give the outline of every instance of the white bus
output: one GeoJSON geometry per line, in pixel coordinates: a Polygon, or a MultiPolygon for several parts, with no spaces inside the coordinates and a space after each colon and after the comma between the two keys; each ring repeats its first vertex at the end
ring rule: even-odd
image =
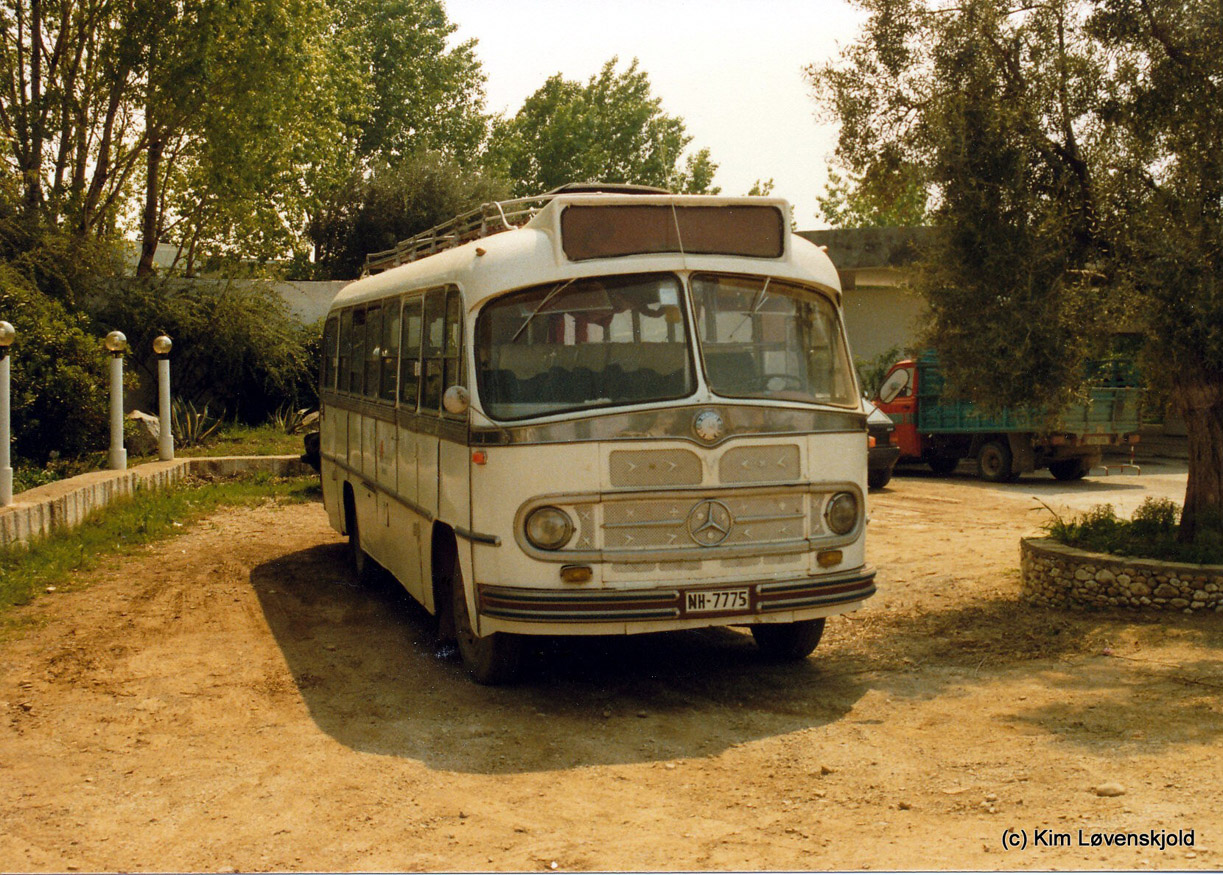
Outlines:
{"type": "Polygon", "coordinates": [[[465,667],[478,683],[508,682],[518,672],[524,636],[630,634],[726,625],[747,625],[762,651],[774,658],[804,658],[818,645],[826,617],[859,608],[876,588],[864,555],[866,457],[865,416],[843,331],[838,274],[822,250],[790,232],[789,204],[772,198],[689,196],[594,185],[568,186],[538,200],[491,204],[369,259],[370,274],[338,295],[325,322],[320,448],[324,502],[332,526],[347,537],[359,575],[374,561],[390,572],[454,636],[465,667]]]}

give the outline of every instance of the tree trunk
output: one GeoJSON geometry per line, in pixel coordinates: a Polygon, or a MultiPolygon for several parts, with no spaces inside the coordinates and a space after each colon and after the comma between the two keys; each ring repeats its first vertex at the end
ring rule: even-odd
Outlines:
{"type": "Polygon", "coordinates": [[[138,277],[151,276],[155,273],[155,257],[160,237],[160,192],[161,166],[164,147],[164,141],[159,137],[150,139],[147,155],[147,173],[145,199],[142,217],[142,236],[141,253],[136,273],[138,277]]]}
{"type": "Polygon", "coordinates": [[[1223,384],[1204,375],[1195,375],[1177,381],[1173,394],[1175,408],[1183,418],[1187,426],[1189,463],[1187,489],[1178,539],[1183,543],[1191,543],[1207,530],[1223,536],[1223,384]]]}

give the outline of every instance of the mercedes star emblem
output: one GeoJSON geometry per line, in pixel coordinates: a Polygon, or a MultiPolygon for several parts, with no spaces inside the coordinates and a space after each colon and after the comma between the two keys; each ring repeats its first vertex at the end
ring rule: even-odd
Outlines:
{"type": "Polygon", "coordinates": [[[706,499],[696,504],[688,514],[687,526],[691,539],[702,546],[714,546],[723,542],[728,536],[733,525],[733,517],[727,505],[714,499],[706,499]]]}

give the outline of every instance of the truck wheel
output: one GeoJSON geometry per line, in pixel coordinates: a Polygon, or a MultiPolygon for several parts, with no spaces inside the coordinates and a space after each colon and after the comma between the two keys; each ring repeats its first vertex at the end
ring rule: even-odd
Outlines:
{"type": "Polygon", "coordinates": [[[795,661],[803,659],[812,653],[820,642],[825,625],[825,618],[777,624],[755,624],[750,627],[752,634],[759,649],[767,659],[779,661],[795,661]]]}
{"type": "Polygon", "coordinates": [[[950,456],[931,456],[926,459],[927,464],[936,475],[944,476],[953,473],[957,469],[959,462],[959,458],[950,456]]]}
{"type": "Polygon", "coordinates": [[[509,683],[516,679],[520,671],[522,651],[521,638],[504,633],[496,633],[483,637],[476,636],[468,609],[461,571],[456,560],[450,586],[452,613],[458,649],[463,664],[474,681],[482,685],[494,686],[509,683]]]}
{"type": "Polygon", "coordinates": [[[1010,448],[1006,443],[999,441],[989,441],[981,447],[977,457],[978,471],[980,478],[989,482],[1011,482],[1017,479],[1017,474],[1013,469],[1013,458],[1010,448]]]}
{"type": "Polygon", "coordinates": [[[1091,467],[1090,460],[1085,458],[1075,458],[1051,462],[1048,467],[1053,476],[1060,481],[1070,481],[1082,479],[1089,473],[1091,467]]]}

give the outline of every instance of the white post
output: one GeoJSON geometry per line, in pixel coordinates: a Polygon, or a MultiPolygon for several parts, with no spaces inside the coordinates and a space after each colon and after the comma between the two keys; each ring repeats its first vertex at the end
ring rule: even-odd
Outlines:
{"type": "Polygon", "coordinates": [[[172,344],[169,336],[161,335],[154,340],[154,350],[158,356],[159,424],[159,460],[169,461],[174,459],[174,447],[171,418],[170,362],[169,355],[172,344]]]}
{"type": "Polygon", "coordinates": [[[123,443],[123,351],[126,345],[126,337],[122,332],[112,331],[106,336],[105,343],[112,356],[110,368],[110,435],[109,468],[113,470],[127,470],[127,455],[123,443]]]}
{"type": "Polygon", "coordinates": [[[10,369],[9,348],[16,334],[12,325],[0,320],[0,508],[12,504],[13,476],[10,453],[11,434],[10,429],[10,369]]]}

